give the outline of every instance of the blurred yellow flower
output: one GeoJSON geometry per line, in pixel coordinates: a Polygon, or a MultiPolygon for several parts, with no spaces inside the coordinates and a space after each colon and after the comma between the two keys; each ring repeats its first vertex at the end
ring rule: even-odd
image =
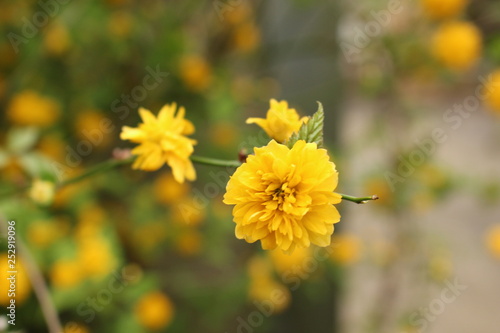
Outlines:
{"type": "Polygon", "coordinates": [[[224,22],[227,22],[228,24],[235,25],[240,24],[248,20],[253,15],[253,11],[249,4],[243,2],[232,8],[226,12],[224,18],[224,22]]]}
{"type": "Polygon", "coordinates": [[[182,57],[179,64],[180,68],[180,76],[182,80],[187,88],[193,91],[200,91],[205,89],[209,86],[212,81],[212,70],[208,62],[202,57],[198,55],[187,55],[182,57]]]}
{"type": "Polygon", "coordinates": [[[154,188],[154,193],[156,198],[160,203],[167,204],[173,204],[181,200],[189,193],[190,189],[189,184],[185,183],[182,184],[176,181],[170,172],[164,172],[159,176],[155,179],[154,188]]]}
{"type": "Polygon", "coordinates": [[[468,0],[420,0],[425,14],[430,18],[435,19],[439,19],[452,18],[458,16],[462,12],[468,4],[468,0]]]}
{"type": "Polygon", "coordinates": [[[49,273],[51,282],[54,287],[61,289],[70,288],[75,286],[79,284],[85,277],[81,263],[74,259],[60,259],[52,265],[49,273]]]}
{"type": "Polygon", "coordinates": [[[206,207],[198,202],[194,197],[190,196],[186,196],[179,201],[176,205],[172,207],[172,217],[174,222],[184,225],[189,225],[194,226],[198,225],[205,219],[206,215],[206,207]]]}
{"type": "Polygon", "coordinates": [[[60,105],[54,100],[50,98],[42,96],[35,92],[30,90],[26,90],[14,96],[7,107],[7,117],[13,124],[27,126],[25,125],[44,126],[48,126],[54,124],[60,116],[60,105]]]}
{"type": "Polygon", "coordinates": [[[240,129],[233,124],[228,122],[219,122],[212,125],[209,130],[211,140],[216,146],[223,147],[230,147],[234,145],[238,142],[239,133],[240,129]]]}
{"type": "Polygon", "coordinates": [[[114,11],[109,15],[108,28],[109,32],[113,35],[119,38],[123,38],[129,36],[133,26],[133,17],[129,12],[125,11],[114,11]]]}
{"type": "Polygon", "coordinates": [[[284,100],[279,102],[274,99],[270,99],[270,108],[267,113],[266,118],[248,118],[246,122],[248,124],[254,123],[261,127],[271,138],[281,143],[289,139],[291,135],[299,130],[303,123],[308,122],[308,117],[299,118],[299,116],[295,109],[288,109],[288,103],[284,100]]]}
{"type": "Polygon", "coordinates": [[[191,229],[187,229],[182,231],[181,232],[176,239],[176,245],[178,252],[186,256],[192,256],[200,253],[202,244],[202,237],[199,231],[191,229]]]}
{"type": "Polygon", "coordinates": [[[485,104],[493,110],[500,114],[500,69],[497,69],[491,73],[491,78],[485,86],[486,95],[485,96],[485,104]]]}
{"type": "Polygon", "coordinates": [[[480,56],[482,51],[482,38],[480,30],[473,24],[469,22],[457,21],[453,22],[448,22],[441,25],[434,34],[432,40],[432,51],[435,57],[445,66],[453,70],[464,70],[469,68],[475,64],[480,56]]]}
{"type": "Polygon", "coordinates": [[[86,276],[91,277],[100,278],[111,272],[116,268],[117,262],[115,257],[111,251],[111,246],[106,240],[99,236],[79,241],[77,245],[78,251],[78,263],[82,268],[86,276]]]}
{"type": "Polygon", "coordinates": [[[63,333],[90,333],[90,329],[85,325],[80,323],[70,322],[64,326],[64,330],[63,333]]]}
{"type": "Polygon", "coordinates": [[[391,189],[386,179],[380,178],[372,178],[367,181],[365,185],[365,189],[366,193],[370,193],[378,196],[380,198],[373,203],[376,205],[380,205],[389,206],[393,204],[394,194],[391,189]]]}
{"type": "Polygon", "coordinates": [[[103,124],[110,124],[112,121],[105,117],[102,112],[95,110],[86,110],[77,114],[75,118],[75,133],[78,139],[83,140],[90,140],[95,147],[102,148],[109,146],[112,138],[110,135],[112,132],[111,126],[106,126],[103,124]]]}
{"type": "Polygon", "coordinates": [[[67,144],[60,137],[53,135],[49,135],[43,137],[38,144],[38,148],[40,152],[54,160],[59,161],[64,161],[66,154],[65,148],[67,144]]]}
{"type": "Polygon", "coordinates": [[[274,280],[272,274],[269,263],[266,259],[268,258],[255,256],[248,262],[248,272],[250,279],[248,294],[250,299],[253,301],[262,302],[271,302],[272,305],[271,310],[273,314],[280,313],[288,307],[291,301],[291,294],[288,288],[284,285],[274,280]]]}
{"type": "Polygon", "coordinates": [[[133,168],[149,171],[153,171],[159,169],[165,162],[171,167],[175,180],[181,183],[186,179],[192,181],[196,179],[196,172],[189,158],[193,152],[196,141],[188,138],[187,135],[194,133],[194,127],[192,123],[184,118],[185,112],[184,107],[180,107],[176,115],[177,104],[174,103],[164,106],[156,117],[149,111],[143,108],[138,109],[143,122],[136,128],[124,126],[120,136],[122,140],[129,140],[140,145],[132,150],[132,154],[138,155],[133,164],[133,168]]]}
{"type": "Polygon", "coordinates": [[[148,329],[157,330],[164,328],[170,324],[173,318],[174,312],[174,307],[169,297],[158,291],[151,292],[143,296],[138,302],[135,308],[135,314],[139,322],[148,329]]]}
{"type": "Polygon", "coordinates": [[[53,182],[41,180],[36,178],[33,182],[31,187],[29,191],[29,195],[32,200],[38,204],[45,205],[52,203],[55,195],[55,185],[53,182]]]}
{"type": "Polygon", "coordinates": [[[46,220],[36,220],[29,224],[27,231],[27,238],[31,244],[40,248],[44,248],[50,245],[59,239],[67,230],[69,226],[68,225],[64,226],[64,221],[46,220]]]}
{"type": "MultiPolygon", "coordinates": [[[[15,294],[16,306],[20,305],[26,300],[29,295],[31,291],[31,287],[23,261],[18,255],[15,261],[16,278],[15,283],[15,294]]],[[[11,297],[9,297],[9,289],[10,284],[8,278],[12,275],[8,273],[9,269],[6,268],[13,262],[9,262],[8,254],[4,252],[0,254],[0,279],[2,286],[0,290],[0,305],[5,306],[9,304],[11,297]]]]}
{"type": "Polygon", "coordinates": [[[224,202],[229,205],[236,205],[233,210],[234,221],[236,225],[236,237],[252,243],[260,239],[263,249],[273,249],[277,247],[284,251],[291,252],[297,247],[309,247],[311,243],[321,246],[329,246],[334,228],[333,224],[340,220],[340,215],[333,205],[341,201],[341,196],[333,192],[338,183],[338,174],[325,149],[318,149],[316,144],[299,140],[291,149],[272,140],[267,146],[254,149],[256,155],[250,155],[245,163],[238,168],[228,182],[224,202]]]}
{"type": "Polygon", "coordinates": [[[242,24],[238,25],[234,28],[233,37],[233,47],[237,50],[243,52],[250,52],[256,49],[260,42],[260,30],[255,24],[250,22],[247,22],[242,24]]]}
{"type": "Polygon", "coordinates": [[[332,244],[331,246],[332,250],[330,257],[333,261],[339,264],[346,265],[356,262],[360,259],[362,251],[362,245],[360,239],[353,235],[341,234],[333,237],[332,244]]]}
{"type": "Polygon", "coordinates": [[[54,23],[49,26],[45,31],[44,38],[44,46],[46,50],[50,55],[59,56],[65,53],[69,49],[71,42],[68,32],[66,28],[63,24],[59,23],[54,23]]]}
{"type": "Polygon", "coordinates": [[[486,235],[486,245],[489,250],[493,256],[499,259],[500,259],[500,224],[496,224],[489,229],[486,235]]]}
{"type": "Polygon", "coordinates": [[[287,254],[280,250],[274,250],[269,252],[269,255],[276,271],[280,274],[284,274],[288,272],[292,272],[299,275],[303,272],[304,268],[305,261],[312,256],[310,248],[297,248],[293,253],[287,254]]]}

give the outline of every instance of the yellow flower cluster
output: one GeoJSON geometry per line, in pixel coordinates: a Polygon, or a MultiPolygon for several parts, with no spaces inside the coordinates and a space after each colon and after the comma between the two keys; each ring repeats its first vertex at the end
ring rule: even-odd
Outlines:
{"type": "Polygon", "coordinates": [[[127,140],[141,144],[132,150],[132,154],[138,155],[133,165],[133,169],[140,169],[148,171],[153,171],[158,169],[166,163],[171,167],[175,180],[181,183],[186,179],[191,181],[196,179],[196,175],[195,170],[189,158],[193,151],[196,141],[188,138],[187,135],[194,133],[194,127],[192,123],[184,118],[185,113],[185,109],[181,106],[176,114],[177,107],[175,103],[163,106],[156,118],[150,111],[143,108],[139,108],[139,113],[143,122],[136,128],[124,126],[120,136],[122,140],[127,140]]]}
{"type": "Polygon", "coordinates": [[[291,149],[272,140],[267,146],[254,149],[255,155],[249,156],[246,162],[238,168],[228,182],[224,203],[235,206],[233,210],[234,220],[236,224],[236,237],[251,243],[260,240],[264,249],[273,249],[277,247],[286,252],[292,252],[295,247],[309,247],[311,243],[321,246],[329,245],[334,228],[333,224],[340,220],[340,215],[333,205],[341,201],[341,196],[333,192],[337,185],[338,176],[334,163],[330,162],[326,150],[317,148],[316,144],[299,140],[291,149]]]}

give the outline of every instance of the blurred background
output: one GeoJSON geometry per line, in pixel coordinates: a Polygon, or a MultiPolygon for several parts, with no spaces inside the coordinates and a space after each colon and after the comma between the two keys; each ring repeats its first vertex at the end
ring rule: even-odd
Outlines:
{"type": "MultiPolygon", "coordinates": [[[[454,331],[497,332],[500,300],[500,3],[494,0],[282,1],[215,0],[211,1],[57,0],[0,0],[0,221],[16,220],[17,246],[26,249],[17,255],[16,332],[49,332],[34,290],[33,271],[42,274],[65,332],[393,332],[401,333],[454,331]],[[176,184],[167,166],[150,174],[123,166],[53,190],[51,184],[65,182],[132,146],[118,139],[121,126],[137,126],[139,105],[157,113],[164,104],[174,102],[186,108],[186,118],[195,123],[196,155],[236,160],[240,151],[265,144],[268,139],[258,127],[244,124],[247,117],[264,117],[271,98],[285,100],[303,116],[314,114],[319,100],[325,106],[325,142],[340,174],[339,192],[362,196],[377,194],[381,199],[361,206],[345,201],[338,206],[342,216],[328,249],[301,249],[288,256],[278,251],[261,251],[260,246],[235,239],[231,208],[221,202],[231,169],[197,166],[198,179],[195,183],[176,184]]],[[[7,238],[0,236],[0,331],[13,330],[7,323],[7,238]]]]}

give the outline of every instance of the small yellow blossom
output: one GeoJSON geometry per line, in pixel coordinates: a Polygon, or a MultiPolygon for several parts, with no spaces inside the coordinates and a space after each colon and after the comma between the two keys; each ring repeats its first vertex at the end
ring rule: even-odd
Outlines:
{"type": "Polygon", "coordinates": [[[177,105],[173,103],[164,106],[156,117],[149,111],[143,108],[138,109],[143,122],[136,128],[124,126],[120,137],[123,140],[129,140],[140,145],[132,150],[132,154],[138,155],[133,164],[133,168],[149,171],[153,171],[159,169],[165,162],[171,167],[175,180],[181,183],[186,179],[192,181],[196,179],[196,173],[192,163],[189,158],[193,152],[196,141],[188,138],[187,135],[194,133],[194,127],[192,123],[184,118],[185,113],[185,109],[181,106],[176,114],[177,105]]]}
{"type": "Polygon", "coordinates": [[[469,22],[463,22],[457,21],[445,23],[438,28],[432,39],[432,50],[435,57],[445,66],[453,70],[464,70],[469,68],[476,63],[481,54],[482,48],[482,38],[480,30],[473,24],[469,22]]]}
{"type": "Polygon", "coordinates": [[[78,262],[86,276],[91,277],[100,278],[113,271],[117,267],[117,262],[115,257],[111,250],[111,245],[101,237],[96,237],[78,241],[78,262]]]}
{"type": "Polygon", "coordinates": [[[421,0],[421,2],[424,12],[429,18],[434,19],[439,19],[452,18],[458,16],[464,9],[468,4],[468,0],[421,0]]]}
{"type": "Polygon", "coordinates": [[[173,204],[180,201],[186,196],[190,189],[190,185],[185,183],[181,184],[176,181],[170,172],[166,172],[156,178],[154,185],[154,193],[156,198],[160,203],[169,204],[173,204]]]}
{"type": "Polygon", "coordinates": [[[247,22],[242,24],[235,27],[233,34],[233,47],[237,50],[243,52],[250,52],[256,49],[260,42],[261,37],[260,36],[260,31],[255,24],[250,22],[247,22]]]}
{"type": "Polygon", "coordinates": [[[104,148],[110,144],[112,138],[110,134],[112,133],[114,126],[111,122],[111,120],[105,117],[101,111],[89,109],[77,114],[75,118],[75,132],[78,139],[91,141],[94,146],[98,148],[104,148]]]}
{"type": "Polygon", "coordinates": [[[333,238],[331,247],[332,251],[330,256],[333,261],[339,264],[345,265],[354,263],[354,262],[358,261],[361,256],[361,251],[362,249],[361,242],[356,236],[343,234],[342,235],[338,235],[333,238]]]}
{"type": "Polygon", "coordinates": [[[288,272],[293,272],[300,275],[303,271],[305,266],[306,260],[312,256],[310,248],[297,248],[293,253],[287,254],[280,250],[274,250],[269,252],[269,255],[276,271],[281,274],[284,274],[288,272]]]}
{"type": "Polygon", "coordinates": [[[267,259],[268,258],[255,256],[248,262],[248,272],[250,280],[248,294],[250,299],[261,303],[266,302],[269,309],[273,314],[279,313],[287,308],[291,301],[291,294],[289,289],[284,285],[274,280],[272,276],[271,266],[267,259]]]}
{"type": "Polygon", "coordinates": [[[486,243],[487,247],[493,256],[499,259],[500,259],[500,224],[496,224],[488,230],[486,237],[486,243]]]}
{"type": "Polygon", "coordinates": [[[485,98],[485,104],[490,108],[496,112],[500,114],[500,69],[496,69],[496,70],[492,72],[490,76],[491,78],[484,87],[486,95],[485,98]]]}
{"type": "Polygon", "coordinates": [[[68,322],[64,327],[63,333],[90,333],[90,329],[85,325],[80,323],[72,322],[68,322]]]}
{"type": "Polygon", "coordinates": [[[41,179],[35,179],[30,190],[29,191],[29,195],[32,200],[37,203],[42,205],[46,205],[51,204],[53,200],[55,195],[55,185],[53,182],[40,180],[41,179]]]}
{"type": "Polygon", "coordinates": [[[186,256],[192,256],[200,253],[202,246],[202,237],[199,231],[190,229],[181,232],[178,236],[176,240],[176,244],[178,252],[186,256]]]}
{"type": "Polygon", "coordinates": [[[38,247],[43,248],[48,247],[56,241],[62,236],[66,233],[69,226],[62,220],[58,221],[54,220],[37,220],[29,224],[27,231],[27,237],[31,244],[38,247]]]}
{"type": "Polygon", "coordinates": [[[60,259],[54,263],[50,270],[50,279],[55,288],[64,289],[73,287],[77,285],[83,280],[84,276],[83,268],[81,264],[77,261],[73,259],[60,259]]]}
{"type": "Polygon", "coordinates": [[[245,123],[250,124],[254,123],[261,127],[270,137],[279,142],[282,143],[288,139],[293,133],[298,131],[302,125],[308,121],[308,117],[299,118],[299,116],[295,109],[289,109],[287,101],[281,101],[279,102],[274,99],[270,99],[270,108],[267,113],[266,118],[249,118],[245,123]]]}
{"type": "MultiPolygon", "coordinates": [[[[16,290],[14,299],[16,300],[16,306],[20,305],[26,300],[29,295],[31,291],[31,287],[23,261],[18,255],[15,261],[16,278],[15,283],[16,287],[15,288],[16,290]]],[[[9,288],[5,288],[10,284],[8,279],[10,276],[8,267],[13,261],[9,261],[8,254],[4,252],[0,254],[0,279],[1,283],[0,294],[0,305],[5,306],[9,304],[11,297],[9,297],[8,292],[9,288]]]]}
{"type": "Polygon", "coordinates": [[[205,89],[209,86],[212,81],[212,70],[209,64],[203,57],[196,55],[189,55],[182,58],[180,62],[180,76],[187,88],[193,91],[200,91],[205,89]]]}
{"type": "Polygon", "coordinates": [[[60,106],[56,101],[50,98],[42,96],[35,92],[30,90],[26,90],[14,96],[7,107],[7,117],[13,124],[20,125],[48,126],[54,124],[57,120],[60,114],[60,106]]]}
{"type": "Polygon", "coordinates": [[[205,205],[201,205],[193,196],[188,196],[181,199],[172,209],[172,217],[173,221],[182,225],[188,225],[195,226],[200,224],[205,219],[206,215],[206,209],[205,205]]]}
{"type": "Polygon", "coordinates": [[[164,328],[170,324],[173,318],[174,312],[174,307],[169,297],[162,293],[157,291],[145,295],[140,299],[135,308],[135,314],[139,322],[148,329],[157,330],[164,328]]]}
{"type": "Polygon", "coordinates": [[[260,240],[264,249],[273,249],[277,247],[287,252],[292,252],[295,247],[309,247],[311,243],[324,247],[329,245],[334,228],[333,224],[340,220],[340,215],[333,205],[341,201],[341,196],[333,192],[338,183],[338,174],[325,149],[318,149],[316,143],[307,143],[302,140],[297,141],[291,149],[272,140],[267,146],[254,149],[255,155],[250,155],[245,163],[238,168],[228,182],[224,203],[234,205],[233,214],[236,225],[236,237],[251,243],[260,240]]]}
{"type": "Polygon", "coordinates": [[[125,11],[115,11],[110,14],[108,24],[108,29],[110,33],[114,36],[119,38],[123,38],[129,36],[132,30],[133,26],[133,16],[129,12],[125,11]]]}
{"type": "Polygon", "coordinates": [[[46,50],[50,55],[59,56],[65,53],[69,49],[71,42],[68,32],[66,28],[63,24],[59,23],[54,23],[49,26],[45,33],[44,38],[44,46],[46,50]]]}

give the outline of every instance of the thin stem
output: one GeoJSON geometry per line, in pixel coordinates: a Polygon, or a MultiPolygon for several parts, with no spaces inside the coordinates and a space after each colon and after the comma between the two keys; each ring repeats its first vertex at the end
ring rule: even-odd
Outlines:
{"type": "Polygon", "coordinates": [[[194,163],[209,165],[216,166],[227,167],[231,167],[236,168],[240,166],[241,162],[234,160],[223,160],[211,158],[192,155],[190,158],[194,163]]]}
{"type": "MultiPolygon", "coordinates": [[[[16,237],[16,243],[19,255],[21,258],[26,270],[28,277],[41,308],[42,313],[50,333],[59,333],[63,332],[62,325],[58,316],[58,313],[50,295],[49,290],[41,272],[31,254],[28,248],[20,238],[16,237]]],[[[1,228],[6,228],[4,216],[0,217],[2,225],[1,228]]]]}
{"type": "Polygon", "coordinates": [[[351,201],[352,202],[359,204],[363,204],[368,202],[369,201],[376,200],[380,198],[376,195],[373,195],[369,197],[356,197],[344,194],[339,193],[337,193],[341,195],[343,200],[351,201]]]}
{"type": "Polygon", "coordinates": [[[131,163],[136,157],[130,157],[125,159],[113,159],[106,161],[91,168],[85,172],[72,178],[65,180],[58,184],[60,187],[74,183],[80,181],[97,173],[107,171],[119,166],[131,163]]]}

